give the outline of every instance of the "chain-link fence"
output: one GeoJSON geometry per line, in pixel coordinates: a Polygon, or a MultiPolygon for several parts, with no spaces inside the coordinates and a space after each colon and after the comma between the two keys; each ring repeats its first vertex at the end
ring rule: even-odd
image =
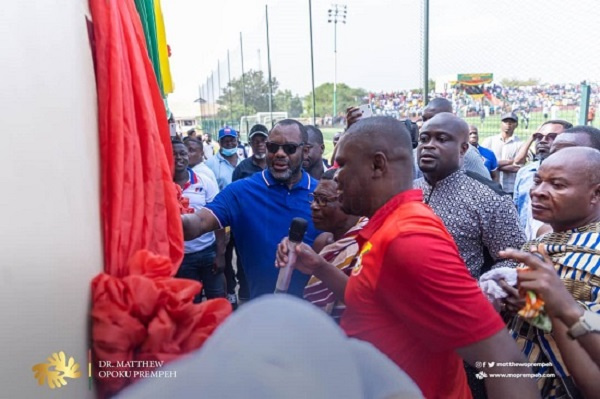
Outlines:
{"type": "MultiPolygon", "coordinates": [[[[520,120],[515,134],[524,139],[547,119],[564,119],[576,125],[584,119],[594,126],[600,126],[594,112],[600,100],[600,59],[597,55],[600,27],[595,23],[600,13],[600,4],[592,0],[582,0],[572,4],[557,0],[538,2],[516,2],[512,0],[499,0],[491,2],[429,0],[429,97],[444,96],[452,102],[457,115],[479,128],[481,139],[500,131],[500,114],[513,111],[520,120]],[[583,80],[591,87],[590,108],[581,110],[583,80]]],[[[343,114],[346,105],[371,102],[376,114],[417,119],[425,103],[422,88],[425,75],[423,49],[423,7],[425,1],[398,0],[348,1],[338,4],[314,0],[312,4],[312,12],[315,84],[317,88],[315,114],[317,124],[325,127],[326,139],[341,127],[331,126],[337,122],[343,125],[343,114]],[[332,94],[335,82],[338,95],[332,94]]],[[[201,83],[200,97],[207,101],[201,106],[203,130],[214,133],[225,124],[244,131],[254,123],[269,124],[287,114],[306,123],[313,123],[311,53],[309,7],[308,0],[268,2],[269,47],[267,43],[267,16],[249,22],[240,29],[241,40],[231,44],[201,83]],[[269,86],[269,65],[272,79],[269,86]]]]}
{"type": "Polygon", "coordinates": [[[434,96],[445,96],[452,100],[456,114],[479,128],[480,136],[485,137],[499,132],[501,113],[514,112],[520,120],[515,134],[523,139],[535,132],[540,124],[550,119],[563,119],[576,125],[583,121],[599,126],[594,112],[599,99],[600,59],[594,56],[599,46],[596,38],[600,32],[595,22],[600,14],[600,3],[585,0],[571,4],[556,0],[540,2],[519,2],[504,0],[490,2],[456,1],[448,2],[433,0],[430,4],[430,63],[429,78],[435,81],[434,96]],[[493,81],[480,84],[467,81],[468,86],[457,82],[459,74],[493,74],[493,81]],[[583,81],[590,85],[591,92],[589,107],[581,110],[583,81]],[[460,53],[461,57],[447,56],[460,53]]]}

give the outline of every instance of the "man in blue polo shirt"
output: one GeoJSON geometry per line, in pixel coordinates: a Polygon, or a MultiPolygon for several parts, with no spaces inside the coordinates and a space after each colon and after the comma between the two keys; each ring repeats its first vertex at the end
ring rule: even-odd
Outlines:
{"type": "MultiPolygon", "coordinates": [[[[309,194],[313,192],[318,182],[302,170],[302,163],[309,149],[305,145],[308,139],[308,134],[304,126],[295,120],[287,119],[277,123],[269,133],[267,144],[267,169],[242,180],[235,181],[229,185],[216,196],[214,200],[199,212],[182,216],[184,234],[186,241],[210,231],[230,226],[244,267],[250,290],[251,299],[267,293],[274,293],[278,272],[274,265],[277,246],[283,237],[287,235],[291,221],[296,217],[302,217],[310,223],[303,242],[311,245],[320,232],[314,227],[311,217],[309,194]]],[[[288,293],[301,297],[309,277],[295,270],[288,293]]]]}
{"type": "Polygon", "coordinates": [[[483,161],[485,166],[490,173],[491,177],[495,180],[497,176],[497,167],[498,169],[497,159],[495,155],[491,150],[486,148],[479,145],[478,128],[473,125],[469,125],[469,143],[477,149],[483,161]]]}

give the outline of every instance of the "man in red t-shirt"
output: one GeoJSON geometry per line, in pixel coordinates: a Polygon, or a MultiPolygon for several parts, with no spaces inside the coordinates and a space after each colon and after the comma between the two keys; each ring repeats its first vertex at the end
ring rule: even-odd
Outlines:
{"type": "MultiPolygon", "coordinates": [[[[421,190],[412,190],[412,152],[410,135],[402,123],[392,118],[376,117],[358,121],[345,134],[338,145],[336,157],[339,168],[337,175],[339,198],[345,213],[368,216],[370,220],[358,237],[361,250],[350,278],[316,254],[306,245],[297,245],[296,269],[308,274],[313,274],[327,285],[348,306],[340,324],[348,335],[371,343],[384,353],[413,378],[427,398],[471,398],[461,358],[480,369],[478,378],[485,378],[489,398],[532,398],[540,396],[532,379],[524,376],[531,373],[531,368],[520,366],[499,366],[494,363],[524,363],[524,359],[500,318],[470,275],[442,221],[422,201],[421,190]],[[517,377],[495,377],[496,373],[521,375],[517,377]]],[[[284,239],[278,249],[277,266],[284,266],[287,259],[287,243],[284,239]]]]}

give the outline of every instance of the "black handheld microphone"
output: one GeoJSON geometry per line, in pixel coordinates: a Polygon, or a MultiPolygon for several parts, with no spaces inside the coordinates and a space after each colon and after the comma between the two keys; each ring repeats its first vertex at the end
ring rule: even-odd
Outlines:
{"type": "Polygon", "coordinates": [[[294,218],[291,223],[288,238],[288,261],[285,267],[280,268],[276,285],[275,293],[287,293],[296,261],[296,245],[302,242],[308,226],[308,222],[302,218],[294,218]]]}

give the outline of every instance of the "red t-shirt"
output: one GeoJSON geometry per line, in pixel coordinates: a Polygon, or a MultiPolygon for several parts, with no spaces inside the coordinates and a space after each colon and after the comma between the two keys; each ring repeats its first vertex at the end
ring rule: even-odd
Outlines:
{"type": "Polygon", "coordinates": [[[459,254],[456,246],[440,219],[423,203],[421,190],[408,190],[394,197],[378,210],[358,236],[361,251],[345,292],[346,311],[341,321],[341,326],[349,336],[370,342],[389,357],[415,381],[427,398],[471,398],[462,360],[454,350],[488,338],[505,328],[504,324],[469,273],[459,254]]]}

